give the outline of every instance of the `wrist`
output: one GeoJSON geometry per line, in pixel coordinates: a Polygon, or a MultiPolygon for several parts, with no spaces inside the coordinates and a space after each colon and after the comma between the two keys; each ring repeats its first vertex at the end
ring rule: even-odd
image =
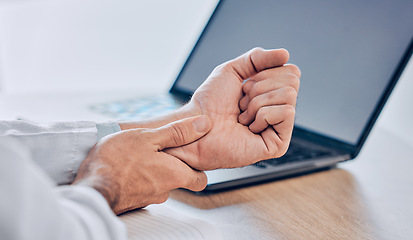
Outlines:
{"type": "Polygon", "coordinates": [[[122,130],[134,129],[139,128],[158,128],[167,124],[186,118],[197,116],[202,114],[201,109],[195,104],[192,101],[173,112],[163,116],[152,118],[147,120],[135,121],[129,121],[119,122],[119,125],[122,130]]]}

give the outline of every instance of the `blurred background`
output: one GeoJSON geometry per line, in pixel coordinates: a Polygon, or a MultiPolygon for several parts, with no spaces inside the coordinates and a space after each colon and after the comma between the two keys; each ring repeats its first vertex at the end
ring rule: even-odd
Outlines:
{"type": "MultiPolygon", "coordinates": [[[[140,92],[144,89],[155,88],[160,91],[167,91],[184,63],[216,4],[218,0],[153,0],[149,1],[133,0],[40,0],[36,1],[12,0],[0,0],[0,95],[7,96],[7,102],[0,103],[0,117],[5,118],[10,117],[4,112],[22,112],[31,119],[37,119],[33,112],[28,112],[34,107],[27,104],[27,99],[11,109],[10,102],[16,102],[24,96],[29,96],[33,99],[50,95],[65,95],[76,96],[82,93],[97,93],[118,92],[117,99],[121,98],[123,93],[140,92]]],[[[411,93],[413,89],[413,63],[411,60],[377,123],[413,144],[413,106],[413,97],[411,93]]],[[[58,117],[50,113],[41,115],[46,119],[55,120],[70,119],[64,114],[58,117]]]]}
{"type": "Polygon", "coordinates": [[[112,0],[74,0],[0,1],[0,55],[2,90],[10,93],[21,92],[56,92],[89,89],[99,90],[132,88],[140,86],[140,81],[173,81],[173,77],[181,67],[209,17],[217,1],[203,0],[176,0],[172,1],[158,0],[145,1],[127,0],[120,1],[112,0]]]}

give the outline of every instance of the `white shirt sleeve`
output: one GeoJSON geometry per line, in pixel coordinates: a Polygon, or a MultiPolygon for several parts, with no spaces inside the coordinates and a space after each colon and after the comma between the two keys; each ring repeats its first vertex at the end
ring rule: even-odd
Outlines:
{"type": "Polygon", "coordinates": [[[1,194],[0,203],[0,239],[17,240],[33,239],[54,240],[76,239],[81,240],[85,239],[92,240],[126,239],[127,231],[125,225],[113,214],[104,198],[94,189],[82,186],[57,186],[30,159],[30,151],[26,149],[15,139],[0,137],[0,190],[1,194]]]}
{"type": "Polygon", "coordinates": [[[31,154],[33,161],[39,166],[58,184],[68,184],[72,182],[77,173],[79,166],[98,139],[108,134],[119,131],[121,127],[116,123],[111,123],[97,124],[93,122],[84,121],[78,122],[64,122],[48,124],[37,124],[25,121],[0,121],[0,136],[7,136],[15,139],[28,148],[31,154]]]}

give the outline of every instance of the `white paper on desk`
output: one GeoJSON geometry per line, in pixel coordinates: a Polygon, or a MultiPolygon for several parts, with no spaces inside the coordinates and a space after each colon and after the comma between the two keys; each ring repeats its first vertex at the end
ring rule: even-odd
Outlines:
{"type": "Polygon", "coordinates": [[[134,211],[121,215],[120,218],[127,226],[128,232],[128,239],[151,240],[196,240],[200,239],[207,240],[218,240],[222,239],[216,228],[207,222],[181,214],[167,207],[160,205],[152,205],[144,209],[135,211],[134,211]]]}

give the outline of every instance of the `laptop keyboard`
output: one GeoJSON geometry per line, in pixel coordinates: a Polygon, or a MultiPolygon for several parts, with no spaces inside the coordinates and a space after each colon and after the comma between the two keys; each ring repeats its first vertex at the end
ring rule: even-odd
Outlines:
{"type": "Polygon", "coordinates": [[[287,163],[306,161],[316,158],[327,156],[332,154],[330,151],[312,148],[308,148],[298,144],[295,144],[292,142],[289,147],[288,152],[287,150],[286,154],[279,158],[275,158],[261,161],[254,164],[252,165],[259,168],[266,168],[268,165],[277,166],[287,163]]]}
{"type": "Polygon", "coordinates": [[[153,96],[145,98],[139,98],[107,103],[103,103],[90,106],[90,109],[95,112],[115,118],[121,120],[133,120],[131,119],[139,120],[151,118],[166,114],[175,110],[180,106],[169,94],[161,94],[157,96],[153,96]]]}

